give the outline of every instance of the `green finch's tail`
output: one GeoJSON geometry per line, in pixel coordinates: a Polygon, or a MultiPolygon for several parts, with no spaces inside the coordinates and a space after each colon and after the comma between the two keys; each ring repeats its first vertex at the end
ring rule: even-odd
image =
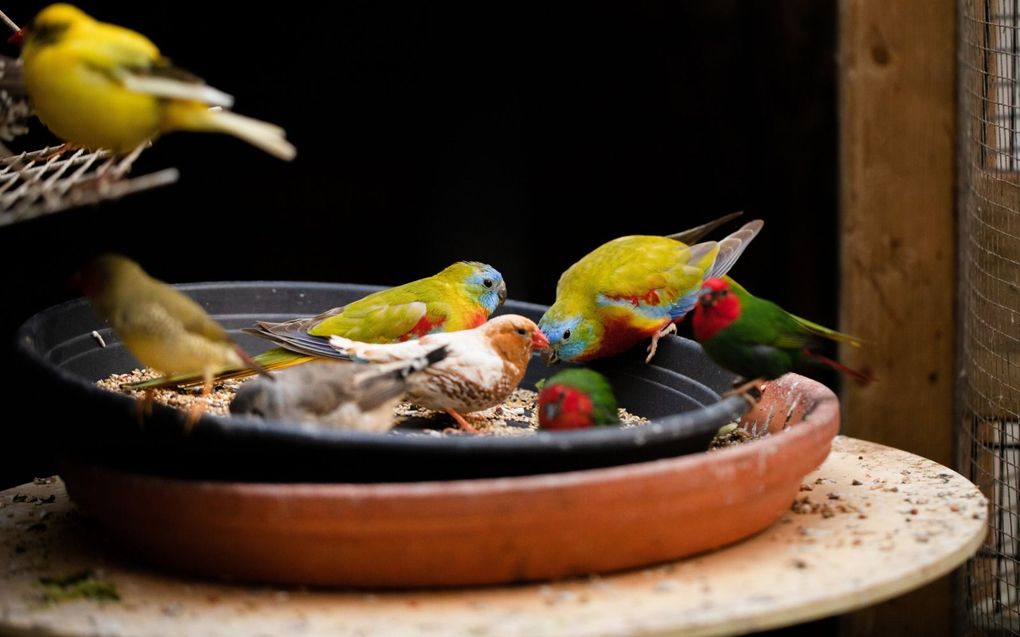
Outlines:
{"type": "MultiPolygon", "coordinates": [[[[864,341],[857,337],[829,328],[792,314],[787,313],[803,327],[813,334],[817,336],[838,342],[847,344],[854,347],[860,347],[864,341]]],[[[731,288],[743,294],[750,296],[750,293],[737,282],[728,276],[722,278],[728,283],[731,288]]]]}
{"type": "MultiPolygon", "coordinates": [[[[249,367],[225,370],[217,374],[213,379],[218,382],[226,380],[246,378],[260,372],[252,367],[259,367],[264,372],[275,371],[298,365],[313,360],[313,357],[295,353],[282,348],[273,348],[255,356],[250,360],[257,365],[249,367]]],[[[174,386],[183,387],[195,386],[203,383],[203,376],[194,374],[183,374],[122,385],[122,389],[134,391],[141,391],[174,386]]]]}
{"type": "Polygon", "coordinates": [[[860,338],[828,328],[802,318],[791,314],[790,316],[811,333],[824,338],[856,347],[860,347],[863,342],[860,338]]]}

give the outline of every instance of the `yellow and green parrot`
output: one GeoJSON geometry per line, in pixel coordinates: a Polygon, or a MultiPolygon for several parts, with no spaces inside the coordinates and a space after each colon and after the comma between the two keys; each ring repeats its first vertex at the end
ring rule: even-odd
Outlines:
{"type": "Polygon", "coordinates": [[[695,305],[704,280],[725,275],[764,225],[761,220],[750,221],[737,231],[718,242],[710,241],[687,245],[732,218],[734,214],[675,235],[667,236],[625,236],[605,243],[568,268],[559,279],[554,303],[540,320],[539,325],[551,344],[545,357],[549,364],[559,361],[584,361],[621,353],[651,338],[646,362],[650,362],[655,353],[659,338],[676,331],[676,325],[695,305]]]}
{"type": "MultiPolygon", "coordinates": [[[[331,309],[314,317],[297,319],[280,323],[260,322],[244,331],[274,342],[280,346],[254,356],[253,361],[268,370],[280,369],[307,362],[319,356],[335,357],[336,352],[329,344],[330,336],[340,336],[357,341],[371,343],[394,343],[418,338],[431,333],[470,329],[485,323],[491,313],[506,300],[506,286],[501,273],[488,264],[463,261],[451,265],[435,275],[374,293],[347,305],[331,309]]],[[[182,375],[135,384],[129,387],[135,390],[168,385],[190,385],[202,380],[192,375],[182,375]]],[[[252,370],[238,367],[219,374],[216,379],[250,377],[252,370]]]]}

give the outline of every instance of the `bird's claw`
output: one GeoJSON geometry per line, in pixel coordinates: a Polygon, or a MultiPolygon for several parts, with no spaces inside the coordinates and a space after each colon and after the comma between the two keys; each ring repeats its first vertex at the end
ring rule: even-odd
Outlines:
{"type": "Polygon", "coordinates": [[[463,416],[453,409],[447,409],[446,411],[457,424],[461,433],[478,434],[478,430],[467,421],[463,416]]]}
{"type": "Polygon", "coordinates": [[[671,322],[664,327],[652,336],[652,340],[648,347],[648,355],[646,356],[645,363],[649,364],[653,358],[657,350],[658,341],[665,336],[677,333],[677,328],[675,323],[671,322]]]}
{"type": "Polygon", "coordinates": [[[735,386],[721,394],[720,400],[733,396],[739,396],[749,403],[750,408],[756,406],[764,391],[762,386],[765,381],[765,378],[757,378],[735,386]]]}

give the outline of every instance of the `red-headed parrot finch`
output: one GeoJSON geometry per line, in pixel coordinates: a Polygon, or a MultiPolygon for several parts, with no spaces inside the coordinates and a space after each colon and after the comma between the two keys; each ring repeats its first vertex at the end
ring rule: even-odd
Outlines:
{"type": "Polygon", "coordinates": [[[372,363],[387,363],[418,358],[438,346],[447,346],[447,357],[410,379],[407,397],[411,401],[428,409],[448,412],[465,432],[475,430],[460,414],[487,409],[501,403],[516,389],[523,378],[534,349],[544,349],[549,343],[535,323],[526,317],[510,314],[497,317],[474,329],[428,335],[417,340],[392,344],[373,344],[360,342],[337,336],[330,337],[329,343],[335,349],[334,356],[372,363]]]}
{"type": "Polygon", "coordinates": [[[619,423],[617,403],[611,385],[603,375],[593,370],[583,368],[565,369],[544,381],[537,399],[537,406],[540,428],[554,430],[585,428],[595,425],[611,425],[619,423]]]}
{"type": "Polygon", "coordinates": [[[363,431],[383,432],[395,425],[394,411],[408,389],[410,380],[425,369],[446,358],[446,348],[438,347],[419,357],[382,365],[322,360],[274,373],[275,383],[261,377],[242,385],[230,405],[231,414],[247,415],[280,421],[319,423],[326,426],[363,431]]]}
{"type": "MultiPolygon", "coordinates": [[[[344,306],[331,309],[314,317],[290,320],[282,323],[259,322],[257,326],[244,331],[272,341],[281,346],[255,356],[254,360],[268,370],[276,370],[307,362],[318,356],[329,357],[336,355],[327,342],[334,335],[370,343],[396,343],[434,333],[469,329],[483,324],[489,316],[506,299],[506,287],[502,275],[491,266],[476,262],[458,262],[429,277],[377,292],[344,306]]],[[[149,381],[132,385],[132,390],[170,384],[193,385],[198,378],[178,376],[162,381],[149,381]]],[[[249,369],[236,369],[219,375],[217,379],[246,377],[252,375],[249,369]]]]}
{"type": "Polygon", "coordinates": [[[813,352],[810,347],[818,337],[859,346],[859,339],[796,317],[772,302],[755,297],[731,280],[713,278],[705,281],[694,312],[692,321],[693,335],[711,359],[722,367],[747,379],[767,380],[776,378],[790,371],[803,361],[812,359],[866,382],[872,379],[864,374],[813,352]]]}
{"type": "MultiPolygon", "coordinates": [[[[730,269],[764,224],[755,219],[719,242],[711,241],[689,245],[670,237],[654,236],[627,236],[610,241],[595,249],[565,271],[558,281],[555,301],[538,324],[551,343],[545,360],[551,364],[558,360],[582,361],[609,356],[625,351],[650,338],[647,361],[653,358],[659,338],[676,331],[676,325],[695,304],[703,281],[707,278],[722,276],[730,269]]],[[[708,224],[680,235],[688,238],[715,224],[708,224]]]]}
{"type": "MultiPolygon", "coordinates": [[[[97,313],[106,320],[130,352],[143,364],[165,375],[180,374],[195,375],[204,382],[203,396],[211,391],[213,375],[220,370],[239,367],[264,372],[230,337],[228,333],[191,298],[146,274],[137,263],[121,255],[107,254],[90,261],[76,277],[76,281],[91,301],[97,313]]],[[[188,421],[193,423],[200,410],[188,421]]]]}

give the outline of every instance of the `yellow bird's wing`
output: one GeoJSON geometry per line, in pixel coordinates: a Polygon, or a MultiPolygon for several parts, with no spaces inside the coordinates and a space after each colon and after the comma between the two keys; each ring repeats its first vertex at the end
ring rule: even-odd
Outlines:
{"type": "Polygon", "coordinates": [[[176,67],[166,58],[161,56],[157,47],[145,37],[133,31],[109,24],[97,24],[70,37],[59,45],[89,68],[101,72],[131,91],[156,97],[200,102],[208,105],[229,108],[233,105],[233,97],[206,84],[202,79],[176,67]]]}
{"type": "Polygon", "coordinates": [[[356,302],[345,307],[340,313],[324,318],[308,330],[309,334],[317,336],[339,335],[357,341],[373,343],[396,341],[408,333],[422,320],[426,318],[428,306],[425,302],[415,300],[401,303],[384,302],[370,303],[356,302]]]}
{"type": "Polygon", "coordinates": [[[152,288],[146,291],[145,300],[148,304],[157,306],[169,316],[180,322],[186,332],[198,335],[216,342],[232,342],[230,335],[220,324],[210,317],[198,303],[183,293],[167,285],[154,281],[152,288]]]}
{"type": "Polygon", "coordinates": [[[557,289],[557,296],[579,293],[592,298],[600,295],[612,299],[647,302],[658,306],[655,296],[660,296],[666,302],[700,283],[706,269],[712,266],[718,251],[718,243],[709,242],[688,246],[668,238],[653,236],[627,236],[608,242],[588,255],[565,272],[557,289]]]}

